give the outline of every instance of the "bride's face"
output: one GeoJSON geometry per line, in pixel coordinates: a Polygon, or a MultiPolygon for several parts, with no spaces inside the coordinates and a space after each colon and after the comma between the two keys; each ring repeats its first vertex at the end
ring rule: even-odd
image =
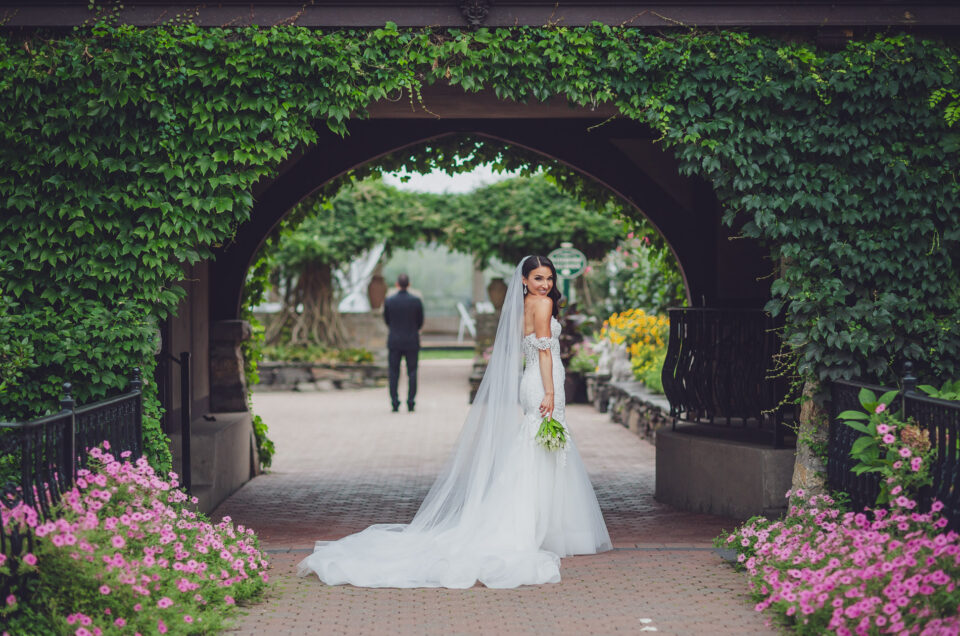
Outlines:
{"type": "Polygon", "coordinates": [[[541,295],[545,296],[552,290],[554,283],[553,276],[550,268],[545,266],[541,266],[529,272],[528,276],[523,279],[526,286],[531,294],[541,295]]]}

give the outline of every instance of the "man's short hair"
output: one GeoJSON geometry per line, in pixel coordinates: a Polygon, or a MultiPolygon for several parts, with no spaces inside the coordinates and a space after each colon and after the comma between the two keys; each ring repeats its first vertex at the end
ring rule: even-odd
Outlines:
{"type": "Polygon", "coordinates": [[[397,285],[402,289],[406,289],[409,285],[409,276],[406,274],[400,274],[397,278],[397,285]]]}

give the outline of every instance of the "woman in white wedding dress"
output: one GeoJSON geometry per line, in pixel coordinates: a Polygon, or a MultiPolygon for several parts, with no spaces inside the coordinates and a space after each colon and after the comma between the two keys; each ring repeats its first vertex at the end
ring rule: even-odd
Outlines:
{"type": "Polygon", "coordinates": [[[508,287],[490,361],[451,456],[410,524],[380,524],[333,542],[318,541],[313,553],[298,564],[298,574],[305,577],[312,572],[329,585],[348,583],[360,587],[430,587],[469,588],[479,581],[489,587],[504,588],[560,581],[560,557],[601,552],[612,547],[596,497],[570,432],[568,449],[550,452],[534,440],[542,419],[551,415],[565,427],[564,373],[559,354],[558,292],[554,265],[544,256],[528,256],[520,262],[508,287]]]}

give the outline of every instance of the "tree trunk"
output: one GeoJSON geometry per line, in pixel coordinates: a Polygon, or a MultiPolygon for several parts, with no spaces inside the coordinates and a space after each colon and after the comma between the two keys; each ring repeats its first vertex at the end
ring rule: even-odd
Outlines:
{"type": "Polygon", "coordinates": [[[825,457],[829,436],[829,416],[822,406],[813,399],[819,388],[819,382],[807,381],[804,385],[801,405],[796,454],[792,483],[792,490],[803,489],[807,495],[823,493],[826,489],[826,472],[825,457]]]}
{"type": "Polygon", "coordinates": [[[279,340],[285,326],[290,328],[289,344],[296,345],[318,344],[333,347],[342,347],[346,343],[342,322],[334,301],[332,269],[328,264],[309,263],[301,269],[296,282],[291,288],[284,301],[284,305],[279,318],[274,324],[267,335],[267,340],[272,343],[279,340]]]}

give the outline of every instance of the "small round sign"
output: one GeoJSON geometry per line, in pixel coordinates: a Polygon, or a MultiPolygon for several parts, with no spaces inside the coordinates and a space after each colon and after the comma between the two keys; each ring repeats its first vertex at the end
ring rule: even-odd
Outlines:
{"type": "Polygon", "coordinates": [[[569,243],[562,243],[560,248],[551,251],[548,255],[556,268],[558,276],[565,278],[575,278],[584,272],[587,265],[587,258],[581,251],[575,248],[569,243]]]}

